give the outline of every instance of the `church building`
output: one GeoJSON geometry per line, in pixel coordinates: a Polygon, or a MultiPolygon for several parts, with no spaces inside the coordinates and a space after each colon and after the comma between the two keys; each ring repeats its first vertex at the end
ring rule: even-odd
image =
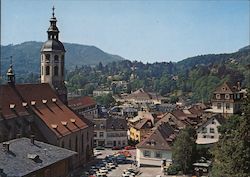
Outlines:
{"type": "Polygon", "coordinates": [[[64,76],[65,50],[63,45],[59,40],[59,31],[56,25],[57,20],[54,13],[54,7],[50,22],[50,26],[47,32],[48,34],[48,39],[44,44],[41,50],[41,83],[37,84],[16,84],[13,66],[11,65],[7,72],[7,83],[0,86],[0,142],[6,141],[17,138],[35,136],[37,140],[77,152],[77,156],[73,157],[71,161],[70,167],[73,168],[84,165],[93,157],[93,124],[88,120],[82,116],[75,113],[67,106],[67,90],[64,84],[64,76]]]}

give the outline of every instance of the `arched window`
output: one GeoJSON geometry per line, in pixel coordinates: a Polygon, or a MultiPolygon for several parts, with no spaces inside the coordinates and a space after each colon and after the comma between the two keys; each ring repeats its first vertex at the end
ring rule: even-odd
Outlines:
{"type": "Polygon", "coordinates": [[[54,75],[57,76],[58,76],[58,66],[55,66],[54,69],[54,75]]]}
{"type": "Polygon", "coordinates": [[[54,62],[57,63],[59,62],[59,58],[58,55],[55,55],[54,58],[54,62]]]}
{"type": "Polygon", "coordinates": [[[46,75],[50,75],[50,66],[46,66],[46,75]]]}
{"type": "Polygon", "coordinates": [[[45,60],[48,64],[50,61],[50,54],[46,54],[45,56],[45,60]]]}

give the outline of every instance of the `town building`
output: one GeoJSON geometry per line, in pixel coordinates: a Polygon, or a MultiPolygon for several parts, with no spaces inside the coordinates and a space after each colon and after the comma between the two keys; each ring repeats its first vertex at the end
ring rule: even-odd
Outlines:
{"type": "Polygon", "coordinates": [[[225,118],[218,114],[216,114],[212,116],[206,121],[196,130],[197,134],[196,144],[202,145],[206,145],[215,143],[219,141],[219,138],[220,134],[218,130],[220,126],[226,122],[225,119],[225,118]]]}
{"type": "Polygon", "coordinates": [[[172,162],[172,144],[176,136],[174,129],[167,123],[163,123],[158,126],[153,128],[149,135],[136,146],[136,157],[137,165],[140,166],[169,166],[172,162]]]}
{"type": "Polygon", "coordinates": [[[151,131],[151,128],[153,128],[155,123],[153,115],[149,112],[139,111],[137,116],[133,118],[128,120],[129,124],[129,139],[132,141],[136,141],[140,142],[147,134],[147,133],[151,131]]]}
{"type": "Polygon", "coordinates": [[[86,118],[90,120],[93,120],[94,118],[98,118],[98,110],[96,101],[92,98],[88,96],[83,96],[81,97],[73,98],[69,100],[68,101],[68,106],[73,110],[79,114],[84,116],[86,118]]]}
{"type": "Polygon", "coordinates": [[[100,89],[95,90],[93,91],[93,95],[94,97],[103,96],[110,94],[112,95],[113,93],[113,91],[111,90],[104,89],[106,90],[100,89]]]}
{"type": "Polygon", "coordinates": [[[124,102],[130,103],[133,104],[161,104],[165,102],[166,100],[166,98],[162,97],[163,96],[156,94],[158,93],[153,93],[147,92],[143,89],[142,88],[128,95],[123,97],[123,99],[119,98],[119,101],[124,102]]]}
{"type": "Polygon", "coordinates": [[[116,118],[110,117],[108,118],[102,118],[94,119],[94,144],[95,146],[112,147],[118,146],[119,147],[123,147],[128,145],[128,141],[127,130],[128,132],[127,122],[126,120],[121,118],[116,118]]]}
{"type": "Polygon", "coordinates": [[[212,105],[212,109],[208,109],[207,111],[215,113],[220,113],[224,115],[222,116],[226,116],[232,114],[239,113],[241,110],[242,99],[245,97],[246,93],[247,93],[245,89],[242,89],[239,82],[238,82],[236,86],[231,84],[227,82],[224,82],[223,84],[216,88],[213,94],[211,101],[212,105]]]}
{"type": "Polygon", "coordinates": [[[7,142],[0,143],[1,148],[0,151],[0,177],[9,177],[13,176],[18,177],[69,177],[71,169],[70,162],[71,164],[71,158],[77,154],[76,152],[59,147],[55,146],[49,144],[34,140],[34,136],[30,139],[26,138],[20,138],[11,140],[7,142]]]}

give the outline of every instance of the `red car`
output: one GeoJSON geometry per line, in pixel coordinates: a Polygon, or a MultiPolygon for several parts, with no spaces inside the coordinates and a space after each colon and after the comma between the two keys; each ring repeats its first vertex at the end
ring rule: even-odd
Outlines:
{"type": "Polygon", "coordinates": [[[133,146],[127,146],[123,149],[128,150],[137,149],[133,146]]]}
{"type": "Polygon", "coordinates": [[[113,148],[112,146],[112,150],[121,150],[122,148],[118,146],[114,146],[113,148]]]}

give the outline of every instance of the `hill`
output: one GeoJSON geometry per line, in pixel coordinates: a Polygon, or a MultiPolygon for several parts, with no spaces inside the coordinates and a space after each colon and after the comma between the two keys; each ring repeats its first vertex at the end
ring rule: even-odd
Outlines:
{"type": "MultiPolygon", "coordinates": [[[[40,64],[40,50],[43,43],[39,42],[30,41],[26,42],[20,44],[14,45],[1,46],[2,69],[2,73],[6,71],[10,63],[9,57],[12,56],[14,65],[15,65],[15,69],[17,74],[21,74],[33,72],[34,73],[39,73],[40,69],[39,70],[40,64]]],[[[65,58],[66,56],[66,69],[70,70],[74,69],[77,64],[77,66],[86,65],[95,65],[101,62],[105,64],[115,61],[124,60],[121,56],[109,54],[94,46],[83,45],[70,43],[64,43],[66,51],[65,58]]]]}

